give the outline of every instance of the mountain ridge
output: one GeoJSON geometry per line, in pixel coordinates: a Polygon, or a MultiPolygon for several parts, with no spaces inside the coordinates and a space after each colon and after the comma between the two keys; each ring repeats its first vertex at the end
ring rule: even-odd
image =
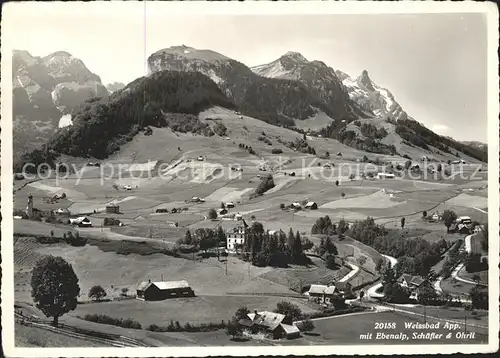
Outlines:
{"type": "MultiPolygon", "coordinates": [[[[156,93],[150,93],[154,100],[142,104],[148,108],[134,108],[137,118],[128,113],[121,113],[116,99],[131,101],[134,96],[145,95],[136,91],[138,83],[148,83],[148,79],[186,79],[193,93],[221,93],[214,96],[219,105],[238,109],[242,115],[255,118],[273,125],[288,128],[305,135],[307,131],[296,126],[296,121],[314,120],[316,114],[321,113],[326,126],[312,130],[310,134],[334,139],[345,145],[367,152],[393,156],[426,156],[438,160],[444,156],[459,156],[463,154],[482,161],[488,161],[485,152],[438,135],[407,115],[388,90],[376,85],[365,69],[355,80],[344,72],[331,68],[321,61],[309,61],[298,52],[288,52],[269,64],[250,67],[211,50],[199,50],[183,45],[155,51],[148,59],[149,74],[112,93],[109,97],[88,100],[71,111],[76,124],[58,131],[49,144],[54,151],[74,155],[104,157],[119,149],[120,145],[131,138],[148,125],[167,125],[173,128],[186,127],[197,132],[204,131],[195,118],[168,114],[174,109],[178,112],[193,115],[188,109],[192,107],[192,95],[182,89],[182,81],[178,82],[186,102],[183,107],[172,107],[180,98],[170,89],[166,98],[158,99],[156,93]],[[100,145],[90,148],[84,143],[91,141],[86,136],[107,121],[121,116],[127,119],[127,124],[118,133],[116,128],[99,130],[110,143],[107,147],[99,140],[100,145]],[[78,134],[80,145],[68,139],[69,132],[78,134]],[[82,130],[90,125],[93,130],[82,130]],[[280,77],[270,78],[262,75],[280,77]],[[193,73],[200,76],[190,77],[193,73]]],[[[155,89],[163,93],[170,84],[153,82],[155,89]]],[[[209,98],[213,95],[209,95],[202,106],[214,105],[209,98]]],[[[122,125],[118,122],[113,122],[117,127],[122,125]]],[[[137,104],[144,100],[136,98],[137,104]]],[[[59,53],[56,57],[67,55],[59,53]]]]}
{"type": "Polygon", "coordinates": [[[12,56],[13,105],[14,139],[14,149],[15,153],[31,149],[45,142],[58,127],[61,117],[70,113],[77,106],[84,101],[96,96],[107,97],[108,92],[102,84],[99,76],[91,72],[81,60],[64,51],[57,51],[43,57],[32,56],[27,50],[14,50],[12,56]]]}
{"type": "MultiPolygon", "coordinates": [[[[349,115],[344,101],[340,101],[328,103],[324,101],[305,84],[295,80],[267,78],[254,73],[251,69],[242,63],[210,50],[199,50],[186,46],[174,46],[157,51],[148,57],[148,67],[150,73],[162,70],[191,71],[197,71],[203,73],[217,83],[221,90],[239,106],[241,112],[271,123],[290,127],[294,125],[293,118],[305,119],[315,114],[314,108],[318,108],[331,116],[340,118],[349,115]]],[[[338,86],[332,91],[343,91],[342,87],[338,86]]],[[[344,99],[347,99],[347,94],[342,94],[344,99]]]]}

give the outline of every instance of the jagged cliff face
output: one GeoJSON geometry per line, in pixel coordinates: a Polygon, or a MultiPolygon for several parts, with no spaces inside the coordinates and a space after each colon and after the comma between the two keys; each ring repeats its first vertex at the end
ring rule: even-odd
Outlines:
{"type": "Polygon", "coordinates": [[[58,128],[60,119],[64,115],[69,115],[74,108],[92,97],[107,97],[108,91],[101,83],[100,78],[87,69],[83,62],[66,52],[56,52],[43,58],[32,56],[28,51],[13,51],[13,67],[12,71],[13,91],[14,151],[18,152],[33,148],[41,144],[58,128]]]}
{"type": "Polygon", "coordinates": [[[336,71],[338,78],[340,78],[348,93],[350,98],[360,107],[367,112],[373,113],[374,116],[379,118],[397,120],[401,119],[403,120],[409,118],[407,114],[397,102],[390,91],[375,84],[369,76],[368,72],[365,69],[360,76],[355,79],[353,79],[345,73],[340,71],[336,71]]]}
{"type": "Polygon", "coordinates": [[[278,59],[268,64],[252,67],[252,71],[258,75],[270,78],[297,80],[304,84],[308,90],[329,106],[335,109],[335,110],[341,118],[348,113],[360,114],[350,100],[349,95],[334,70],[321,61],[309,61],[299,53],[295,52],[289,52],[278,59]]]}
{"type": "Polygon", "coordinates": [[[106,87],[110,93],[115,92],[122,89],[126,87],[126,86],[124,83],[120,82],[114,82],[107,84],[106,87]]]}
{"type": "Polygon", "coordinates": [[[260,70],[256,69],[251,69],[243,64],[215,52],[207,50],[199,50],[185,46],[175,46],[155,52],[148,58],[149,72],[155,72],[165,70],[188,71],[197,71],[211,78],[221,89],[231,99],[244,110],[246,108],[259,118],[259,111],[276,116],[283,116],[289,119],[304,119],[314,114],[317,107],[333,117],[341,118],[350,112],[350,100],[333,70],[319,62],[308,63],[300,54],[290,53],[282,58],[284,64],[272,64],[261,66],[260,70]],[[328,79],[322,79],[323,75],[328,79]]]}

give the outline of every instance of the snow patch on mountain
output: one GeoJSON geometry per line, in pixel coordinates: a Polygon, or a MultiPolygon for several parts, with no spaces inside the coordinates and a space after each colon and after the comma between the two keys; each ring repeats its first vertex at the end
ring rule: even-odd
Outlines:
{"type": "Polygon", "coordinates": [[[72,122],[72,118],[71,114],[66,114],[61,117],[59,121],[59,128],[63,128],[65,127],[73,124],[72,122]]]}
{"type": "Polygon", "coordinates": [[[397,102],[390,91],[376,84],[369,76],[368,72],[365,69],[360,76],[354,79],[342,71],[336,71],[337,75],[342,81],[349,94],[349,97],[361,107],[364,111],[373,113],[378,118],[392,119],[394,120],[407,119],[408,115],[397,102]]]}

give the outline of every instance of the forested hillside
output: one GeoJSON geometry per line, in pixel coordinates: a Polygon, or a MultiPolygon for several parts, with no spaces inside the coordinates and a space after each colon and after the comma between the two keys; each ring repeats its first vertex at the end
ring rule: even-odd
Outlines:
{"type": "Polygon", "coordinates": [[[487,163],[487,151],[479,148],[456,141],[447,137],[441,136],[430,130],[420,123],[414,120],[409,119],[405,120],[399,120],[396,124],[396,132],[405,140],[414,145],[428,150],[430,145],[446,153],[455,154],[458,158],[457,150],[471,157],[487,163]]]}

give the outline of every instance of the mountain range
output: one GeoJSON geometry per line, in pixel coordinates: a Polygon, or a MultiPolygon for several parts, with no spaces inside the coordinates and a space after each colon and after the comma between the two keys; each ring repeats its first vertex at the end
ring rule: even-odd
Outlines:
{"type": "MultiPolygon", "coordinates": [[[[172,125],[171,121],[157,120],[169,113],[194,115],[199,108],[224,103],[230,107],[236,107],[244,115],[258,119],[273,125],[334,139],[344,144],[360,150],[382,154],[405,156],[415,158],[423,155],[441,160],[446,156],[461,157],[465,156],[486,162],[485,152],[477,146],[459,142],[436,134],[407,114],[390,91],[372,81],[367,71],[354,78],[319,61],[309,61],[298,52],[288,52],[273,62],[250,68],[244,64],[211,50],[197,49],[183,45],[159,50],[148,57],[149,75],[121,88],[121,84],[108,85],[108,91],[101,83],[99,77],[87,70],[81,61],[75,59],[66,53],[52,56],[66,61],[51,60],[59,65],[47,66],[51,56],[42,59],[35,59],[35,68],[58,68],[47,72],[50,78],[64,78],[63,85],[39,87],[52,89],[53,106],[61,113],[68,113],[69,108],[73,109],[73,117],[78,117],[79,126],[98,126],[110,135],[109,141],[115,143],[116,136],[133,136],[147,124],[172,125]],[[103,115],[99,121],[89,120],[96,117],[99,111],[108,111],[113,119],[121,109],[116,107],[116,98],[122,98],[126,92],[128,102],[135,96],[149,96],[151,101],[140,102],[146,109],[131,105],[127,118],[127,125],[118,132],[101,128],[106,123],[103,115]],[[73,90],[77,93],[84,92],[77,102],[63,101],[65,91],[72,88],[89,88],[94,85],[95,93],[73,90]],[[179,88],[166,90],[172,84],[158,83],[168,79],[178,81],[179,88]],[[179,107],[179,93],[186,95],[190,91],[194,92],[179,107]],[[161,98],[150,90],[156,88],[161,92],[175,97],[161,98]],[[137,81],[145,84],[145,93],[137,92],[137,81]],[[102,97],[87,105],[88,98],[94,96],[102,97]],[[199,73],[201,77],[187,76],[193,73],[199,73]],[[221,94],[216,92],[210,83],[214,84],[221,94]],[[200,83],[198,87],[193,85],[193,81],[200,83]],[[77,66],[80,70],[71,75],[77,66]],[[218,98],[213,104],[209,99],[218,98]],[[76,107],[76,102],[85,103],[76,107]],[[190,85],[184,86],[183,79],[190,85]],[[75,62],[71,67],[67,62],[75,62]]],[[[97,151],[86,146],[86,140],[82,137],[81,146],[71,151],[72,155],[96,155],[97,151]]],[[[54,83],[54,79],[45,82],[44,71],[32,71],[28,77],[32,82],[54,83]]],[[[192,118],[182,117],[188,124],[189,131],[200,126],[192,118]]],[[[118,149],[113,146],[103,151],[108,154],[118,149]]],[[[79,131],[79,136],[83,136],[91,130],[79,131]]],[[[55,137],[69,132],[58,130],[55,137]]],[[[58,151],[64,151],[63,145],[57,145],[58,151]]],[[[34,99],[30,104],[34,107],[34,99]]]]}

